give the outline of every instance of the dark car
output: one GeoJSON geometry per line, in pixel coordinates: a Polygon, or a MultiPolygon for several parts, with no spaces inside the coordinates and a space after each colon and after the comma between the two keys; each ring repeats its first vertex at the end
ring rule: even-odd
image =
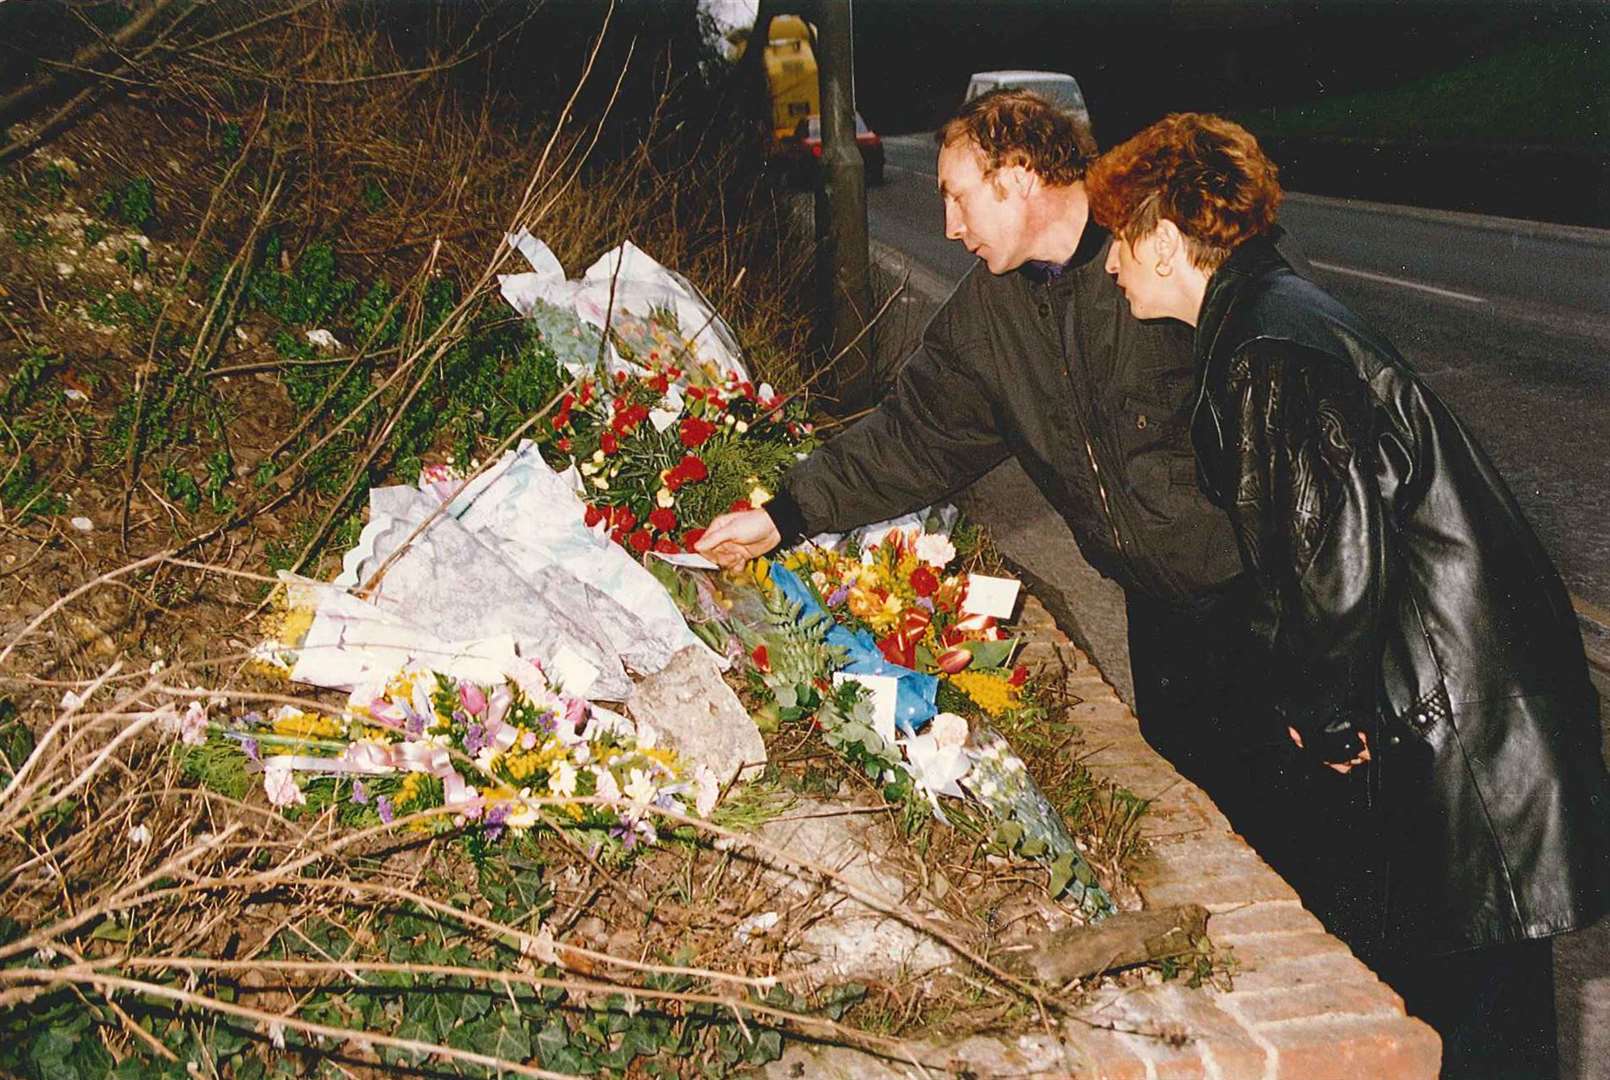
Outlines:
{"type": "MultiPolygon", "coordinates": [[[[814,114],[800,120],[785,150],[793,161],[801,178],[807,180],[814,176],[823,153],[820,115],[814,114]]],[[[867,126],[863,118],[857,113],[855,117],[856,142],[863,161],[867,185],[878,185],[884,181],[885,153],[881,138],[867,126]]]]}

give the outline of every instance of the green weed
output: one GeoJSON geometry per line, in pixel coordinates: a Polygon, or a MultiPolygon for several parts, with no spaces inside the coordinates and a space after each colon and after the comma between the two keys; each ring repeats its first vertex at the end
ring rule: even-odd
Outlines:
{"type": "Polygon", "coordinates": [[[154,182],[149,176],[140,176],[102,191],[94,202],[94,207],[102,217],[114,218],[127,226],[144,231],[154,222],[156,214],[156,194],[154,182]]]}

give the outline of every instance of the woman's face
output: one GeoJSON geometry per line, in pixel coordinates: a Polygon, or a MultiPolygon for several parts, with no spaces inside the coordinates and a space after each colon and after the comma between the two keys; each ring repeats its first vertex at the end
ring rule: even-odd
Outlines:
{"type": "Polygon", "coordinates": [[[1106,259],[1106,268],[1128,299],[1134,316],[1139,319],[1147,319],[1174,316],[1172,268],[1158,250],[1158,229],[1131,241],[1119,236],[1114,237],[1106,259]],[[1160,269],[1168,272],[1160,275],[1160,269]]]}

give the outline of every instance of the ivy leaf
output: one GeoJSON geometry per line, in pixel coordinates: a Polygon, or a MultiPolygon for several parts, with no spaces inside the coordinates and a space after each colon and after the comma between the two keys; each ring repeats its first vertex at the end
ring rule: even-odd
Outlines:
{"type": "Polygon", "coordinates": [[[1074,857],[1072,852],[1066,852],[1049,865],[1050,879],[1048,885],[1048,893],[1053,898],[1059,896],[1069,885],[1073,877],[1073,863],[1074,857]]]}

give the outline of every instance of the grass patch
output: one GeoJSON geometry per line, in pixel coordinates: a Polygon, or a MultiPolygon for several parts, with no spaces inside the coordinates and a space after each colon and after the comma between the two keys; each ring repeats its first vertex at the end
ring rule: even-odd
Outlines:
{"type": "Polygon", "coordinates": [[[1452,71],[1435,74],[1397,87],[1244,112],[1235,117],[1259,135],[1356,137],[1395,140],[1417,139],[1522,144],[1562,144],[1610,148],[1610,50],[1587,36],[1528,43],[1452,71]]]}

